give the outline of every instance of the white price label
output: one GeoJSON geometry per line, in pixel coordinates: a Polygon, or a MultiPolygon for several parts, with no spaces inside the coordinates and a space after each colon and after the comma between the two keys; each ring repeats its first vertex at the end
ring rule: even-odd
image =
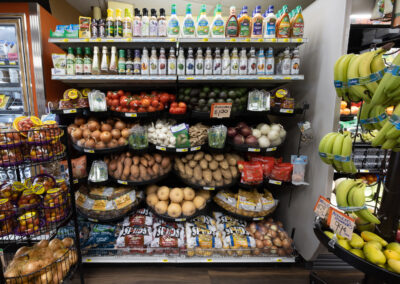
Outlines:
{"type": "Polygon", "coordinates": [[[340,235],[348,239],[349,240],[351,240],[355,224],[355,220],[336,209],[331,207],[329,209],[327,222],[329,226],[335,233],[340,235]]]}
{"type": "Polygon", "coordinates": [[[195,147],[191,147],[190,150],[193,151],[197,151],[201,149],[201,146],[197,146],[195,147]]]}
{"type": "Polygon", "coordinates": [[[186,221],[186,218],[179,218],[175,219],[175,221],[180,222],[186,221]]]}
{"type": "Polygon", "coordinates": [[[277,147],[271,147],[273,148],[268,148],[267,147],[266,152],[270,152],[278,150],[277,149],[277,147]]]}
{"type": "Polygon", "coordinates": [[[79,180],[78,179],[74,179],[73,182],[74,184],[78,184],[79,182],[79,180]]]}
{"type": "Polygon", "coordinates": [[[269,182],[270,184],[281,185],[282,185],[282,181],[274,180],[270,179],[269,182]]]}
{"type": "Polygon", "coordinates": [[[232,105],[232,103],[213,103],[211,107],[210,118],[229,118],[231,113],[232,105]]]}
{"type": "Polygon", "coordinates": [[[75,109],[66,109],[64,110],[63,111],[64,114],[76,113],[78,111],[75,109]]]}
{"type": "Polygon", "coordinates": [[[264,219],[264,217],[257,217],[253,218],[253,221],[260,221],[264,219]]]}
{"type": "Polygon", "coordinates": [[[125,113],[125,116],[128,117],[137,117],[137,113],[125,113]]]}
{"type": "Polygon", "coordinates": [[[126,182],[128,181],[117,180],[117,183],[125,185],[129,184],[126,182]]]}
{"type": "Polygon", "coordinates": [[[368,173],[371,172],[367,169],[360,169],[360,173],[368,173]]]}
{"type": "Polygon", "coordinates": [[[280,109],[280,112],[283,113],[292,113],[295,111],[292,109],[280,109]]]}
{"type": "Polygon", "coordinates": [[[248,148],[248,152],[259,152],[262,150],[259,148],[248,148]]]}
{"type": "Polygon", "coordinates": [[[156,146],[156,148],[157,150],[166,151],[166,147],[158,146],[156,146]]]}
{"type": "Polygon", "coordinates": [[[316,214],[318,216],[323,219],[326,219],[330,206],[330,201],[324,197],[322,196],[320,196],[317,201],[316,205],[314,207],[314,211],[316,214]]]}
{"type": "Polygon", "coordinates": [[[213,187],[203,187],[204,190],[215,190],[215,188],[213,187]]]}
{"type": "Polygon", "coordinates": [[[86,153],[95,153],[95,151],[91,149],[84,149],[83,151],[86,153]]]}
{"type": "Polygon", "coordinates": [[[176,152],[188,152],[188,148],[178,148],[177,147],[176,152]]]}

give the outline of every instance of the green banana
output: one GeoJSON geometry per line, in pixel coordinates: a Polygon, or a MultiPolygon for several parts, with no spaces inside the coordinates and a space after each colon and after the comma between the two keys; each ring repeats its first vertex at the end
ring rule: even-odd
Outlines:
{"type": "Polygon", "coordinates": [[[381,148],[387,150],[394,148],[397,144],[397,141],[394,139],[390,139],[386,140],[382,145],[381,148]]]}
{"type": "MultiPolygon", "coordinates": [[[[334,142],[336,138],[339,133],[335,132],[334,135],[330,136],[325,145],[323,152],[327,154],[332,154],[333,152],[333,150],[334,142]]],[[[333,160],[332,159],[328,159],[328,164],[333,164],[333,160]]]]}
{"type": "MultiPolygon", "coordinates": [[[[366,185],[363,183],[350,191],[348,197],[348,201],[351,207],[352,206],[357,207],[361,207],[365,205],[365,189],[366,185]],[[351,199],[350,203],[349,199],[351,199]]],[[[375,216],[367,209],[363,209],[353,212],[359,217],[365,220],[375,224],[380,224],[380,223],[379,219],[375,216]]]]}
{"type": "Polygon", "coordinates": [[[353,188],[352,186],[348,193],[347,198],[347,202],[348,206],[353,207],[354,207],[353,200],[353,196],[356,191],[358,188],[359,184],[354,184],[353,188]]]}
{"type": "MultiPolygon", "coordinates": [[[[359,112],[358,116],[359,120],[364,120],[369,118],[371,116],[369,115],[374,106],[373,104],[364,102],[362,105],[361,111],[359,112]]],[[[370,124],[362,124],[362,127],[367,130],[373,130],[373,126],[370,124]]]]}
{"type": "MultiPolygon", "coordinates": [[[[336,133],[332,132],[327,134],[321,139],[319,146],[319,152],[324,153],[325,149],[325,146],[330,137],[336,133]]],[[[323,157],[320,156],[321,160],[325,163],[327,164],[331,164],[332,163],[330,159],[323,157]]]]}
{"type": "MultiPolygon", "coordinates": [[[[344,136],[343,134],[339,133],[337,135],[333,145],[332,152],[333,155],[341,155],[342,151],[344,136]]],[[[342,162],[337,160],[333,159],[333,163],[337,171],[343,171],[342,164],[342,162]]]]}
{"type": "MultiPolygon", "coordinates": [[[[372,72],[371,69],[371,64],[376,54],[380,53],[380,49],[374,51],[366,52],[360,55],[359,74],[360,77],[365,77],[370,76],[372,72]]],[[[365,85],[372,94],[375,92],[378,86],[378,82],[370,82],[365,85]]]]}
{"type": "Polygon", "coordinates": [[[347,179],[339,183],[335,190],[336,192],[336,201],[338,206],[343,207],[348,207],[347,196],[352,187],[353,187],[363,181],[359,180],[347,179]]]}
{"type": "MultiPolygon", "coordinates": [[[[399,76],[395,76],[391,75],[390,79],[385,86],[385,92],[388,93],[392,92],[398,88],[399,86],[400,88],[400,80],[399,76]]],[[[398,54],[394,59],[392,63],[392,65],[399,66],[400,64],[400,54],[398,54]]]]}
{"type": "Polygon", "coordinates": [[[354,164],[351,158],[352,150],[352,140],[350,136],[351,135],[346,135],[343,140],[342,147],[341,156],[350,156],[350,161],[344,162],[341,163],[343,172],[348,173],[352,173],[354,164]]]}
{"type": "MultiPolygon", "coordinates": [[[[349,82],[352,79],[359,78],[359,65],[360,65],[362,61],[364,56],[356,56],[355,59],[351,59],[347,72],[347,77],[349,82]]],[[[372,96],[370,91],[365,86],[361,85],[354,85],[349,87],[349,92],[363,99],[367,102],[370,102],[372,96]]]]}
{"type": "MultiPolygon", "coordinates": [[[[393,131],[392,128],[396,127],[388,120],[386,120],[385,124],[382,129],[378,132],[377,136],[373,139],[371,145],[375,147],[379,145],[380,145],[384,144],[386,140],[386,136],[389,131],[393,131]]],[[[393,112],[393,114],[399,116],[400,114],[400,104],[398,104],[395,108],[393,112]]],[[[387,142],[389,143],[384,146],[386,147],[390,146],[393,142],[387,142]]]]}
{"type": "Polygon", "coordinates": [[[359,185],[358,185],[351,198],[352,198],[351,204],[355,207],[361,207],[365,205],[365,189],[366,185],[363,183],[359,185]]]}
{"type": "MultiPolygon", "coordinates": [[[[338,80],[346,83],[347,85],[347,72],[349,64],[352,58],[355,57],[355,54],[347,54],[339,63],[338,68],[340,71],[338,75],[338,80]]],[[[357,97],[349,94],[349,92],[347,88],[342,89],[342,91],[343,96],[342,97],[350,99],[352,101],[356,102],[360,101],[360,98],[357,97]]]]}
{"type": "MultiPolygon", "coordinates": [[[[371,63],[371,69],[372,73],[375,73],[382,70],[386,67],[383,58],[384,51],[382,48],[382,52],[378,53],[373,59],[371,63]]],[[[379,81],[376,82],[380,82],[380,79],[379,81]]]]}
{"type": "MultiPolygon", "coordinates": [[[[341,69],[339,69],[340,62],[346,58],[347,56],[347,54],[344,55],[343,55],[335,62],[334,69],[334,80],[336,81],[340,81],[339,79],[339,75],[341,71],[341,69]]],[[[336,92],[338,97],[343,97],[344,92],[343,90],[345,89],[341,88],[337,88],[335,87],[336,92]]]]}

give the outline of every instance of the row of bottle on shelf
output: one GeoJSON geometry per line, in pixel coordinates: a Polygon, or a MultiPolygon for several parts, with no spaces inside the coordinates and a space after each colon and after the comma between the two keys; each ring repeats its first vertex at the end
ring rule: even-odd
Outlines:
{"type": "Polygon", "coordinates": [[[90,47],[85,47],[83,56],[82,48],[78,47],[75,55],[72,47],[68,47],[68,55],[62,54],[53,54],[54,69],[53,74],[82,75],[116,74],[125,75],[272,75],[276,74],[289,75],[295,75],[299,74],[300,61],[299,55],[299,51],[296,47],[291,53],[288,47],[275,58],[271,46],[264,54],[264,49],[260,48],[257,52],[253,46],[249,49],[243,48],[239,51],[235,46],[231,51],[225,47],[222,54],[220,48],[215,48],[214,55],[210,47],[207,47],[203,56],[203,48],[198,48],[195,56],[193,48],[189,47],[186,51],[181,47],[176,55],[174,46],[170,48],[168,58],[164,48],[160,48],[158,53],[156,48],[152,47],[150,55],[147,48],[139,49],[119,49],[117,55],[117,48],[112,45],[110,57],[107,46],[102,46],[101,60],[99,47],[95,46],[93,49],[93,57],[90,47]],[[65,64],[58,62],[59,59],[65,60],[65,64]]]}
{"type": "Polygon", "coordinates": [[[230,7],[230,15],[226,20],[222,15],[222,7],[219,3],[214,10],[214,18],[211,22],[207,17],[206,10],[206,5],[202,4],[201,9],[196,21],[192,15],[191,3],[186,5],[186,15],[181,21],[176,14],[176,5],[172,3],[171,10],[171,16],[167,19],[165,15],[165,9],[161,8],[158,18],[156,9],[151,9],[151,14],[149,18],[147,8],[143,8],[142,13],[136,7],[133,18],[128,7],[124,11],[124,17],[122,17],[122,9],[116,9],[115,18],[113,9],[107,9],[107,19],[84,17],[80,17],[78,25],[64,26],[66,25],[58,26],[56,32],[63,34],[59,31],[66,28],[79,29],[79,38],[120,38],[143,37],[184,37],[191,38],[195,37],[204,38],[212,37],[216,38],[233,37],[274,38],[303,38],[304,22],[300,5],[290,12],[286,4],[274,15],[274,6],[270,5],[263,15],[260,4],[253,11],[252,16],[248,16],[248,7],[244,6],[237,17],[235,6],[230,7]]]}

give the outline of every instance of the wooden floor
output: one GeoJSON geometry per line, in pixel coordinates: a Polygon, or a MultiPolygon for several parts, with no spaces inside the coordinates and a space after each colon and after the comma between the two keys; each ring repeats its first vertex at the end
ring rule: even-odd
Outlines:
{"type": "MultiPolygon", "coordinates": [[[[97,265],[93,264],[84,266],[85,279],[85,283],[90,284],[113,284],[138,283],[142,284],[153,283],[167,283],[216,284],[246,283],[257,284],[303,284],[310,283],[310,271],[300,265],[280,266],[276,267],[270,266],[240,266],[236,265],[232,266],[201,265],[193,266],[153,265],[127,265],[123,264],[105,265],[97,265]]],[[[319,270],[315,273],[326,283],[351,284],[361,283],[364,275],[356,270],[319,270]]],[[[79,283],[79,280],[75,277],[73,283],[79,283]]]]}

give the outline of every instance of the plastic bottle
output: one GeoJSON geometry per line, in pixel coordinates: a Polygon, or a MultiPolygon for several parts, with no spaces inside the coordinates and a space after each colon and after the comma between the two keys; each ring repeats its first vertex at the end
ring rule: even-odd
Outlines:
{"type": "Polygon", "coordinates": [[[149,35],[149,23],[148,10],[145,8],[144,7],[142,11],[143,13],[142,17],[141,32],[141,36],[144,37],[148,37],[149,35]]]}
{"type": "Polygon", "coordinates": [[[102,49],[102,56],[100,66],[100,70],[101,74],[108,74],[109,72],[109,68],[108,70],[109,64],[109,60],[108,51],[106,46],[103,46],[102,49]]]}
{"type": "Polygon", "coordinates": [[[126,38],[131,38],[132,36],[132,17],[128,8],[125,8],[124,12],[125,12],[124,18],[123,21],[123,37],[126,38]]]}
{"type": "Polygon", "coordinates": [[[261,74],[264,75],[265,73],[265,58],[264,51],[261,47],[257,55],[257,75],[261,74]]]}
{"type": "Polygon", "coordinates": [[[109,73],[114,73],[114,74],[118,73],[117,56],[117,50],[115,46],[112,46],[111,48],[111,52],[109,68],[109,73]]]}
{"type": "Polygon", "coordinates": [[[68,52],[66,60],[66,63],[67,75],[74,75],[76,74],[75,61],[75,57],[73,52],[73,48],[72,47],[68,47],[68,52]]]}
{"type": "Polygon", "coordinates": [[[300,61],[300,57],[298,48],[295,48],[293,51],[293,55],[291,61],[291,70],[290,74],[293,75],[298,75],[299,73],[300,61]]]}
{"type": "Polygon", "coordinates": [[[273,54],[273,50],[270,46],[270,48],[268,48],[267,56],[265,66],[265,74],[268,75],[273,75],[275,71],[274,69],[275,63],[275,59],[273,54]]]}
{"type": "Polygon", "coordinates": [[[179,50],[179,52],[177,60],[177,75],[185,75],[185,67],[186,67],[184,51],[182,47],[179,50]]]}
{"type": "Polygon", "coordinates": [[[296,14],[293,18],[292,25],[291,31],[292,29],[292,35],[290,35],[294,38],[303,38],[304,30],[304,19],[302,15],[302,10],[301,6],[297,6],[296,9],[296,14]]]}
{"type": "Polygon", "coordinates": [[[201,7],[200,14],[197,23],[196,27],[196,31],[197,37],[202,38],[208,38],[210,29],[209,22],[206,15],[206,5],[203,4],[201,7]]]}
{"type": "MultiPolygon", "coordinates": [[[[126,75],[132,75],[133,73],[134,68],[133,67],[132,51],[131,49],[127,49],[126,67],[126,75]]],[[[139,59],[139,67],[140,65],[140,57],[139,59]]]]}
{"type": "Polygon", "coordinates": [[[289,48],[286,48],[283,55],[284,55],[282,62],[282,67],[281,74],[284,75],[289,75],[291,72],[291,61],[289,48]]]}
{"type": "Polygon", "coordinates": [[[261,14],[261,6],[257,5],[259,6],[256,6],[255,13],[252,19],[252,23],[251,36],[253,38],[261,38],[263,35],[263,17],[261,14]]]}
{"type": "MultiPolygon", "coordinates": [[[[138,75],[142,74],[143,76],[142,69],[142,62],[140,54],[140,50],[139,49],[135,49],[134,52],[134,56],[132,68],[132,72],[134,75],[138,75]]],[[[147,50],[146,51],[147,53],[147,50]]],[[[147,69],[148,71],[148,68],[147,69]]]]}
{"type": "Polygon", "coordinates": [[[247,6],[243,6],[242,10],[241,14],[242,13],[238,20],[239,26],[239,37],[250,37],[251,33],[251,19],[248,15],[248,8],[247,6]]]}
{"type": "Polygon", "coordinates": [[[124,49],[120,49],[119,51],[118,64],[118,74],[121,75],[125,75],[126,73],[126,66],[125,51],[124,49]]]}
{"type": "Polygon", "coordinates": [[[167,59],[165,54],[165,50],[162,46],[160,49],[160,55],[158,61],[158,74],[161,75],[166,75],[167,73],[167,59]]]}
{"type": "Polygon", "coordinates": [[[270,5],[266,16],[264,19],[264,38],[275,38],[276,32],[276,21],[277,19],[274,13],[274,6],[272,5],[270,5]]]}
{"type": "Polygon", "coordinates": [[[193,75],[194,73],[194,66],[195,62],[194,61],[193,50],[190,46],[188,50],[188,55],[186,59],[186,75],[193,75]]]}
{"type": "Polygon", "coordinates": [[[247,75],[247,56],[246,49],[244,48],[242,48],[240,52],[239,65],[239,74],[242,75],[247,75]]]}
{"type": "Polygon", "coordinates": [[[187,38],[191,38],[195,37],[195,25],[193,17],[191,11],[191,4],[187,4],[186,9],[186,15],[182,23],[181,32],[181,36],[187,38]]]}
{"type": "Polygon", "coordinates": [[[225,47],[222,58],[222,75],[230,75],[230,69],[231,71],[230,63],[229,49],[225,47]]]}
{"type": "Polygon", "coordinates": [[[123,36],[123,29],[122,16],[121,18],[122,13],[121,9],[116,9],[116,16],[114,24],[114,33],[115,38],[122,38],[123,36]]]}
{"type": "Polygon", "coordinates": [[[222,71],[222,60],[220,50],[221,49],[217,48],[215,50],[215,56],[213,62],[212,73],[215,75],[221,75],[222,71]]]}
{"type": "Polygon", "coordinates": [[[177,65],[177,59],[175,54],[175,50],[174,47],[171,47],[169,52],[168,63],[167,62],[168,68],[168,75],[176,75],[177,71],[176,69],[177,65]]]}
{"type": "Polygon", "coordinates": [[[210,47],[207,47],[206,52],[205,58],[204,61],[204,75],[212,75],[213,71],[213,63],[212,52],[210,47]]]}
{"type": "Polygon", "coordinates": [[[98,37],[103,38],[107,37],[106,36],[106,27],[105,20],[103,19],[99,19],[98,22],[98,37]]]}
{"type": "Polygon", "coordinates": [[[92,61],[91,74],[94,75],[99,75],[100,73],[100,65],[99,52],[99,48],[98,46],[94,46],[93,51],[93,57],[92,61]]]}
{"type": "Polygon", "coordinates": [[[204,60],[201,48],[198,48],[195,60],[195,75],[204,75],[204,60]]]}
{"type": "Polygon", "coordinates": [[[152,37],[157,37],[158,31],[158,26],[157,13],[155,9],[151,9],[151,15],[149,23],[149,36],[152,37]]]}
{"type": "Polygon", "coordinates": [[[141,59],[141,75],[149,75],[149,59],[148,52],[147,48],[143,48],[143,53],[141,59]]]}
{"type": "Polygon", "coordinates": [[[114,38],[115,33],[114,26],[113,9],[107,9],[107,16],[105,26],[105,34],[106,38],[114,38]]]}
{"type": "Polygon", "coordinates": [[[276,30],[276,37],[279,38],[289,38],[290,36],[290,21],[288,13],[288,9],[287,5],[284,5],[283,8],[283,12],[279,19],[279,21],[277,21],[276,30]],[[278,24],[279,22],[279,26],[278,24]]]}
{"type": "Polygon", "coordinates": [[[177,5],[173,4],[171,6],[171,15],[169,19],[168,24],[167,32],[169,37],[175,38],[179,37],[180,33],[180,25],[179,20],[176,14],[176,6],[177,5]]]}
{"type": "Polygon", "coordinates": [[[255,47],[251,47],[250,51],[250,55],[248,61],[248,65],[247,70],[249,75],[253,75],[257,74],[257,63],[256,52],[254,48],[255,47]]]}
{"type": "Polygon", "coordinates": [[[140,37],[141,35],[142,27],[142,23],[141,19],[140,10],[136,8],[135,9],[134,11],[135,15],[132,24],[132,32],[134,37],[140,37]]]}
{"type": "Polygon", "coordinates": [[[84,63],[82,52],[82,48],[81,47],[77,47],[77,49],[75,59],[75,75],[83,75],[84,73],[83,67],[84,63]]]}
{"type": "Polygon", "coordinates": [[[99,33],[98,20],[96,19],[92,19],[91,24],[91,38],[97,38],[99,37],[99,33]]]}
{"type": "Polygon", "coordinates": [[[211,26],[211,36],[214,38],[224,38],[225,36],[225,25],[224,20],[221,14],[222,7],[219,3],[216,8],[216,11],[214,19],[211,26]]]}
{"type": "Polygon", "coordinates": [[[91,75],[92,73],[92,60],[91,51],[90,47],[85,47],[85,50],[83,64],[83,71],[85,75],[91,75]]]}
{"type": "Polygon", "coordinates": [[[275,58],[276,74],[282,74],[282,67],[283,53],[281,53],[283,52],[279,53],[277,57],[275,58]]]}
{"type": "Polygon", "coordinates": [[[230,66],[231,66],[230,70],[230,74],[233,75],[238,75],[239,73],[239,60],[238,51],[236,47],[234,49],[233,47],[232,54],[230,60],[230,66]]]}
{"type": "Polygon", "coordinates": [[[154,46],[153,48],[152,46],[151,53],[149,64],[150,74],[151,75],[157,75],[158,73],[158,62],[157,51],[154,46]]]}
{"type": "Polygon", "coordinates": [[[160,11],[160,17],[159,15],[158,20],[157,29],[158,29],[157,33],[158,37],[166,37],[167,35],[167,23],[165,15],[165,9],[161,8],[160,11]]]}
{"type": "Polygon", "coordinates": [[[227,21],[226,20],[225,36],[228,37],[238,37],[239,31],[239,25],[238,20],[236,16],[236,8],[233,6],[231,6],[230,9],[230,15],[227,21]]]}

